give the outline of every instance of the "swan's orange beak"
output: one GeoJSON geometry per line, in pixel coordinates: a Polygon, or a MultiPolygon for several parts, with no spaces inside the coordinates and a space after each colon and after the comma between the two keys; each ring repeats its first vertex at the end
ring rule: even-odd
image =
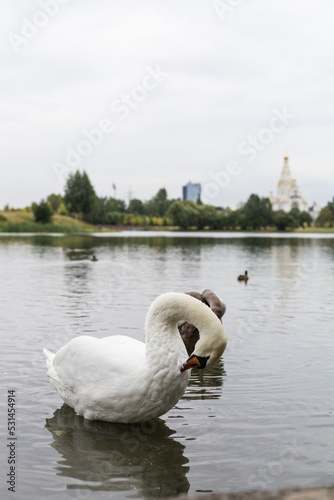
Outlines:
{"type": "Polygon", "coordinates": [[[191,356],[183,366],[181,369],[181,372],[183,372],[194,367],[198,367],[202,365],[201,364],[197,357],[194,355],[192,356],[191,356]]]}

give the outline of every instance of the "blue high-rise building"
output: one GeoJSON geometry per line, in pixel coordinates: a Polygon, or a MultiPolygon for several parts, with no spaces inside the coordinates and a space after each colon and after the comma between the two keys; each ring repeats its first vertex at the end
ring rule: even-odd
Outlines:
{"type": "Polygon", "coordinates": [[[201,192],[201,184],[199,183],[194,183],[188,182],[188,184],[184,186],[183,187],[183,200],[190,200],[196,203],[199,198],[200,200],[201,192]]]}

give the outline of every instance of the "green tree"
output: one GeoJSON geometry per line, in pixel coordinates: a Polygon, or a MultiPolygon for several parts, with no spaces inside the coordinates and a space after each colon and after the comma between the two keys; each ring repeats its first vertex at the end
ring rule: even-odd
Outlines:
{"type": "Polygon", "coordinates": [[[61,204],[58,209],[57,212],[58,215],[62,215],[64,216],[68,215],[68,212],[64,204],[65,203],[61,203],[61,204]]]}
{"type": "Polygon", "coordinates": [[[108,199],[105,197],[101,197],[95,196],[94,201],[94,202],[91,207],[91,209],[89,213],[85,215],[85,220],[93,224],[104,224],[106,219],[106,216],[108,208],[108,199]]]}
{"type": "Polygon", "coordinates": [[[144,204],[141,200],[137,199],[132,199],[129,204],[127,211],[129,213],[135,214],[142,215],[145,213],[145,208],[144,204]]]}
{"type": "Polygon", "coordinates": [[[210,229],[216,229],[216,211],[214,207],[210,205],[204,205],[202,202],[198,203],[197,201],[196,206],[198,212],[197,219],[197,228],[200,229],[205,229],[203,228],[207,227],[210,229]]]}
{"type": "Polygon", "coordinates": [[[190,227],[197,226],[199,213],[195,203],[186,199],[185,201],[174,201],[168,210],[166,215],[172,220],[172,224],[178,226],[182,229],[186,230],[190,227]]]}
{"type": "Polygon", "coordinates": [[[299,219],[299,223],[302,227],[306,225],[309,227],[310,227],[313,221],[312,217],[311,217],[310,213],[306,212],[307,211],[302,211],[300,214],[299,219]]]}
{"type": "Polygon", "coordinates": [[[91,212],[94,206],[96,195],[94,189],[86,172],[81,173],[77,170],[74,174],[70,174],[66,182],[64,200],[67,207],[71,213],[81,214],[85,216],[91,212]]]}
{"type": "Polygon", "coordinates": [[[146,203],[145,212],[146,210],[147,215],[161,217],[165,215],[169,208],[172,204],[173,200],[168,200],[166,188],[161,188],[153,198],[146,203]]]}
{"type": "Polygon", "coordinates": [[[294,208],[290,210],[289,215],[293,218],[294,222],[294,227],[303,227],[306,223],[309,227],[313,221],[311,216],[308,212],[304,211],[301,212],[297,207],[294,207],[294,208]]]}
{"type": "Polygon", "coordinates": [[[246,230],[252,227],[250,219],[249,219],[245,213],[241,211],[242,212],[237,213],[237,224],[240,228],[242,230],[246,230]]]}
{"type": "Polygon", "coordinates": [[[47,201],[50,205],[54,213],[57,213],[59,209],[59,208],[63,202],[63,198],[62,195],[58,194],[52,194],[47,197],[47,201]]]}
{"type": "Polygon", "coordinates": [[[119,225],[123,224],[124,216],[125,216],[124,213],[123,213],[116,211],[111,211],[106,214],[106,223],[112,225],[119,225]]]}
{"type": "Polygon", "coordinates": [[[44,200],[41,200],[40,204],[34,203],[32,204],[32,208],[34,216],[35,221],[38,222],[44,223],[48,223],[51,221],[52,217],[52,210],[48,202],[44,200]]]}
{"type": "Polygon", "coordinates": [[[300,224],[300,210],[296,207],[295,207],[290,210],[289,215],[294,219],[295,223],[295,227],[298,227],[300,224]]]}
{"type": "Polygon", "coordinates": [[[126,210],[126,205],[124,200],[118,199],[112,197],[108,198],[108,199],[106,208],[107,212],[117,211],[118,212],[124,213],[126,210]]]}
{"type": "Polygon", "coordinates": [[[264,228],[271,224],[273,219],[273,215],[272,208],[269,198],[261,198],[255,194],[251,194],[251,195],[243,207],[237,211],[239,216],[241,215],[245,216],[241,219],[244,227],[255,229],[264,228]]]}
{"type": "Polygon", "coordinates": [[[334,218],[334,196],[333,199],[331,202],[328,202],[327,206],[330,210],[332,213],[334,218]]]}
{"type": "Polygon", "coordinates": [[[328,205],[327,206],[321,209],[320,213],[315,222],[316,227],[333,227],[334,225],[334,216],[328,205]]]}
{"type": "Polygon", "coordinates": [[[273,222],[276,228],[280,231],[284,231],[288,229],[289,228],[295,228],[296,226],[296,222],[292,215],[281,210],[274,212],[274,215],[273,222]]]}

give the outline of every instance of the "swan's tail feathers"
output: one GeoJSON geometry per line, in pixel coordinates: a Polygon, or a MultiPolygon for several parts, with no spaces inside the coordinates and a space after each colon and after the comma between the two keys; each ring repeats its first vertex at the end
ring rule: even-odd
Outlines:
{"type": "Polygon", "coordinates": [[[43,352],[46,357],[46,364],[48,369],[51,369],[53,366],[53,360],[55,356],[55,353],[53,353],[44,348],[43,351],[43,352]]]}
{"type": "Polygon", "coordinates": [[[55,356],[55,353],[53,353],[44,348],[43,351],[46,357],[46,364],[48,369],[47,373],[48,377],[50,377],[52,383],[55,385],[54,382],[56,382],[62,384],[61,380],[59,378],[55,368],[53,365],[53,361],[55,356]]]}

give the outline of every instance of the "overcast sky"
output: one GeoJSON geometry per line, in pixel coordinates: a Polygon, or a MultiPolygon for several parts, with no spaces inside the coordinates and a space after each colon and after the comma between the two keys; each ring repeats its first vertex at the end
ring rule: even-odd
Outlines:
{"type": "Polygon", "coordinates": [[[1,119],[0,123],[1,159],[0,209],[7,203],[15,207],[25,206],[52,193],[62,193],[66,175],[77,168],[86,170],[99,196],[112,196],[116,184],[118,197],[127,199],[130,189],[134,198],[149,199],[162,187],[166,187],[169,197],[180,197],[182,184],[201,181],[205,200],[215,205],[234,207],[252,193],[267,196],[271,188],[276,189],[285,154],[289,154],[291,171],[309,204],[315,201],[324,206],[334,195],[333,78],[334,4],[331,0],[145,0],[14,0],[1,3],[1,119]]]}

